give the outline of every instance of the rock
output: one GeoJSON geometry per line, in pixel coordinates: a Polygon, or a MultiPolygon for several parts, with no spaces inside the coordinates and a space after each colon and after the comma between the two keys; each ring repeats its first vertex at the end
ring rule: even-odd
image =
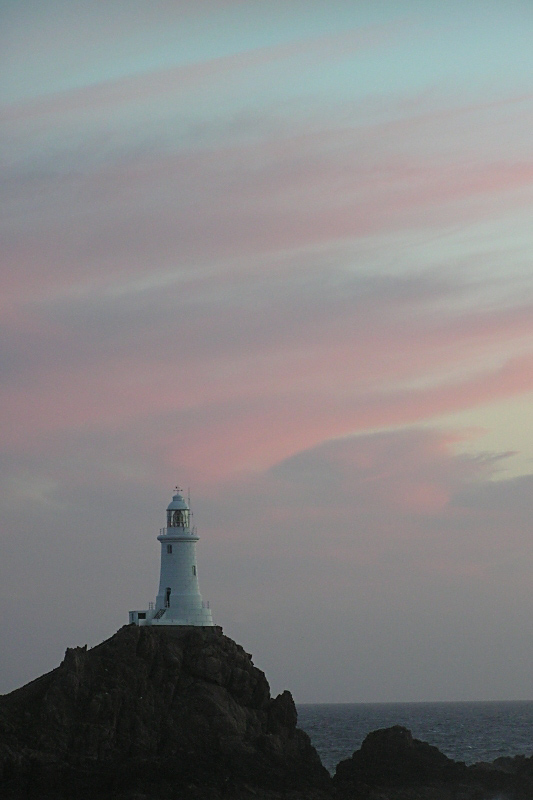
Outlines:
{"type": "Polygon", "coordinates": [[[125,798],[171,798],[272,797],[289,792],[327,789],[330,779],[307,735],[296,728],[296,709],[289,691],[272,700],[267,680],[245,651],[217,628],[166,628],[126,626],[96,648],[69,648],[59,668],[0,699],[0,795],[4,798],[125,798]]]}
{"type": "Polygon", "coordinates": [[[463,777],[466,769],[464,764],[455,762],[444,755],[435,747],[413,738],[409,730],[400,726],[375,731],[367,736],[359,750],[355,752],[350,759],[340,762],[336,771],[337,781],[352,781],[384,786],[390,785],[401,786],[416,784],[435,783],[463,777]]]}
{"type": "Polygon", "coordinates": [[[448,758],[436,748],[414,738],[408,729],[399,726],[370,733],[354,756],[339,764],[334,780],[329,777],[307,735],[298,729],[296,708],[289,691],[272,698],[265,675],[254,666],[250,655],[217,628],[126,627],[95,648],[69,648],[60,667],[0,699],[0,797],[4,800],[234,800],[497,800],[533,800],[533,759],[522,756],[469,767],[448,758]]]}
{"type": "Polygon", "coordinates": [[[456,762],[442,754],[437,748],[414,738],[409,730],[399,725],[388,729],[382,729],[369,734],[364,741],[360,750],[354,752],[352,758],[339,762],[334,779],[334,795],[337,800],[531,800],[533,796],[533,773],[532,760],[521,756],[514,759],[499,759],[491,764],[479,764],[468,767],[463,762],[456,762]]]}

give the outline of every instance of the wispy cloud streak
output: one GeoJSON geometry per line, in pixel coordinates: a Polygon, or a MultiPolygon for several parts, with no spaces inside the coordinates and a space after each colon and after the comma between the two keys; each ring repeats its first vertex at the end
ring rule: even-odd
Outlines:
{"type": "MultiPolygon", "coordinates": [[[[116,3],[102,32],[90,3],[56,5],[63,17],[25,0],[10,11],[11,36],[5,56],[13,68],[0,121],[3,148],[0,301],[0,403],[3,421],[0,481],[7,554],[3,568],[4,640],[18,641],[23,665],[33,661],[27,644],[57,619],[56,641],[91,626],[96,641],[150,590],[151,529],[166,487],[186,480],[199,498],[207,581],[217,599],[217,618],[268,660],[281,639],[291,642],[291,656],[269,664],[281,689],[290,681],[290,659],[318,665],[307,677],[295,676],[301,698],[330,700],[381,699],[394,676],[376,677],[375,664],[404,664],[394,699],[447,697],[458,684],[472,698],[485,650],[475,647],[471,671],[457,670],[453,687],[441,668],[442,650],[467,653],[456,625],[493,642],[493,619],[511,631],[515,585],[527,597],[530,584],[531,476],[525,473],[533,451],[526,401],[533,391],[532,154],[533,93],[524,75],[531,74],[530,18],[482,16],[474,30],[469,9],[428,6],[417,15],[408,4],[377,14],[374,4],[301,4],[311,13],[298,16],[290,5],[257,3],[159,4],[116,3]],[[315,632],[339,652],[338,698],[329,697],[321,680],[326,668],[315,632]],[[419,648],[436,688],[411,663],[419,648]],[[108,618],[94,600],[95,587],[117,616],[108,618]],[[70,30],[58,62],[50,46],[70,30]],[[355,696],[343,674],[353,682],[355,663],[362,682],[355,696]],[[87,47],[74,55],[83,20],[87,47]],[[517,43],[502,54],[503,31],[517,43]],[[32,77],[35,43],[42,75],[32,77]],[[95,577],[85,587],[74,579],[82,573],[95,577]]],[[[531,602],[523,600],[518,636],[510,636],[506,652],[516,652],[532,624],[531,602]]],[[[523,658],[528,679],[515,683],[505,658],[494,655],[509,686],[529,687],[530,648],[523,658]]],[[[483,697],[505,695],[502,681],[484,685],[483,697]]]]}

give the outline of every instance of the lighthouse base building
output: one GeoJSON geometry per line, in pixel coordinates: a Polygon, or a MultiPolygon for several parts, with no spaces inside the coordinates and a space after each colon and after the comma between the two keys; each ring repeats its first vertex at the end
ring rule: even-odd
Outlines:
{"type": "Polygon", "coordinates": [[[129,611],[129,623],[141,626],[206,626],[210,627],[214,625],[209,604],[203,601],[199,589],[196,550],[197,535],[195,527],[190,525],[191,512],[189,505],[177,488],[176,492],[167,508],[167,527],[160,530],[160,534],[157,538],[161,545],[161,563],[159,588],[155,603],[150,603],[148,609],[129,611]]]}

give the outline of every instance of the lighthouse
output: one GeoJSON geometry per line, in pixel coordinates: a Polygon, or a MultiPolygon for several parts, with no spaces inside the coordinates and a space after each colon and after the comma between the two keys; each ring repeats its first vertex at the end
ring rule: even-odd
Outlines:
{"type": "Polygon", "coordinates": [[[141,626],[149,625],[182,626],[214,626],[210,605],[202,600],[199,587],[196,551],[197,534],[196,527],[191,526],[191,513],[189,504],[184,498],[180,489],[176,487],[174,495],[166,510],[166,527],[161,529],[157,538],[161,545],[161,562],[159,587],[155,603],[150,603],[147,610],[129,612],[129,623],[141,626]]]}

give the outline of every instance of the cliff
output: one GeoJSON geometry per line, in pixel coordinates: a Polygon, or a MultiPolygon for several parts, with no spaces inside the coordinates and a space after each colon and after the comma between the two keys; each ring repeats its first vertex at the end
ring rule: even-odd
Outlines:
{"type": "Polygon", "coordinates": [[[273,700],[264,674],[254,666],[250,655],[217,628],[163,628],[126,626],[94,649],[68,649],[60,667],[0,699],[0,762],[2,766],[0,796],[7,798],[123,798],[169,798],[273,797],[299,789],[309,797],[331,781],[307,735],[296,728],[297,714],[291,695],[286,691],[273,700]]]}

